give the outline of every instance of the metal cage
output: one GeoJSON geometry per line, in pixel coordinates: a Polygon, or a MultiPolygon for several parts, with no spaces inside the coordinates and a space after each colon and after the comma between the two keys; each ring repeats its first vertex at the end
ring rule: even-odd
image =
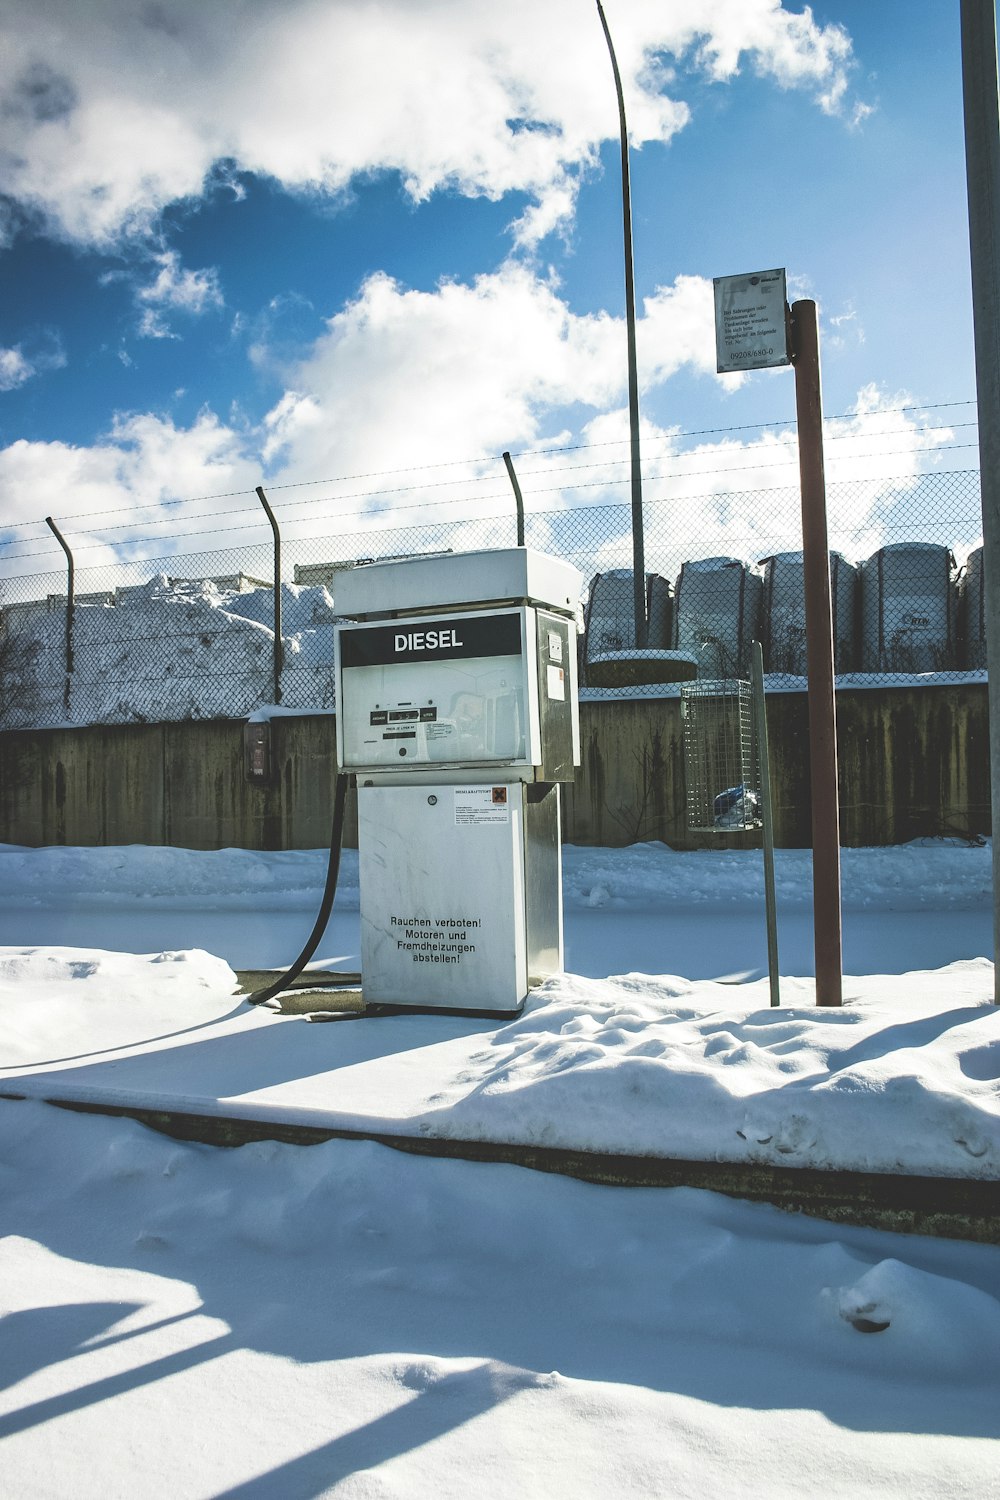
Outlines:
{"type": "Polygon", "coordinates": [[[726,834],[760,828],[762,803],[758,753],[753,726],[753,690],[750,682],[737,679],[694,681],[681,686],[687,825],[690,831],[726,834]]]}

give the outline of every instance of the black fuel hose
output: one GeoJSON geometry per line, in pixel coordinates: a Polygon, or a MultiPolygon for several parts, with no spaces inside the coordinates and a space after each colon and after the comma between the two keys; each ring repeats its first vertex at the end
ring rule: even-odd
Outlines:
{"type": "MultiPolygon", "coordinates": [[[[333,905],[338,880],[345,819],[347,794],[351,778],[348,773],[341,772],[336,776],[333,818],[326,881],[320,908],[312,931],[302,951],[292,965],[272,984],[247,996],[248,1002],[255,1005],[264,1003],[289,988],[309,962],[325,931],[333,905]]],[[[341,978],[345,980],[357,977],[344,974],[341,978]]]]}

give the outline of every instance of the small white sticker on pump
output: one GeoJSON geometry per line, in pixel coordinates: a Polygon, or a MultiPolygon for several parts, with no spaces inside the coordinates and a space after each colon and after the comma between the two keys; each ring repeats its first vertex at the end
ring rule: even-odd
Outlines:
{"type": "Polygon", "coordinates": [[[547,689],[547,695],[549,699],[564,700],[566,695],[565,684],[565,674],[563,668],[550,664],[546,667],[547,689]]]}
{"type": "Polygon", "coordinates": [[[454,787],[455,826],[509,825],[510,819],[510,806],[507,786],[454,787]]]}

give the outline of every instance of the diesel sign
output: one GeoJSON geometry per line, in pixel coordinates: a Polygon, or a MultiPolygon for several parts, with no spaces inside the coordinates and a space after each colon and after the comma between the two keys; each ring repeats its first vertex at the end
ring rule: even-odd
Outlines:
{"type": "Polygon", "coordinates": [[[391,624],[343,626],[339,635],[342,668],[348,668],[426,661],[441,661],[523,655],[521,619],[518,611],[503,611],[484,616],[471,614],[447,619],[409,620],[391,624]]]}
{"type": "Polygon", "coordinates": [[[407,652],[434,651],[450,647],[459,648],[463,647],[463,642],[459,639],[455,628],[450,628],[394,634],[395,653],[407,652]]]}

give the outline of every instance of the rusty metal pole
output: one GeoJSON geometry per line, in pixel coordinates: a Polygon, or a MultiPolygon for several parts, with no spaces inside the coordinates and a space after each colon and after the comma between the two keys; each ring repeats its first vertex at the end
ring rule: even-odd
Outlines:
{"type": "Polygon", "coordinates": [[[803,563],[807,654],[812,834],[816,999],[819,1006],[842,1005],[842,946],[838,782],[834,679],[834,652],[824,463],[818,321],[815,301],[799,300],[790,308],[798,438],[804,559],[803,563]]]}

